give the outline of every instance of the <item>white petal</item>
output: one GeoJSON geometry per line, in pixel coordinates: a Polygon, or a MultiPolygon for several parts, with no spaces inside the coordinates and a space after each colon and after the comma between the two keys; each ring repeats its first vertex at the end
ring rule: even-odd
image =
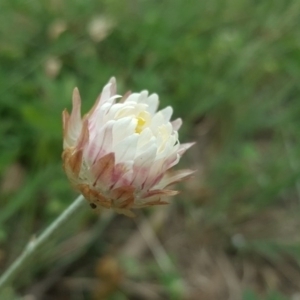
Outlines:
{"type": "Polygon", "coordinates": [[[116,103],[112,105],[107,112],[105,116],[105,119],[117,119],[117,117],[116,117],[119,112],[123,110],[122,109],[124,106],[124,104],[120,103],[116,103]]]}
{"type": "MultiPolygon", "coordinates": [[[[143,153],[150,147],[154,144],[157,150],[157,145],[156,138],[153,136],[152,136],[149,141],[140,147],[138,147],[136,153],[136,157],[143,153]]],[[[157,156],[157,153],[156,154],[157,156]]]]}
{"type": "Polygon", "coordinates": [[[124,162],[128,160],[133,160],[135,156],[138,139],[138,134],[134,134],[129,136],[120,142],[116,145],[114,151],[115,149],[116,161],[117,163],[122,162],[120,161],[124,162]]]}
{"type": "Polygon", "coordinates": [[[157,146],[154,144],[152,144],[142,153],[137,156],[134,161],[134,167],[141,167],[145,165],[146,164],[150,166],[153,164],[154,159],[156,155],[157,150],[157,146]]]}
{"type": "Polygon", "coordinates": [[[133,184],[138,186],[141,187],[147,178],[149,174],[151,167],[153,164],[156,154],[157,150],[155,144],[153,144],[145,150],[144,153],[140,154],[139,156],[135,158],[134,163],[133,169],[134,171],[134,177],[133,184]]]}
{"type": "Polygon", "coordinates": [[[93,139],[97,132],[97,131],[101,129],[107,121],[106,119],[105,121],[105,116],[112,105],[113,104],[107,103],[104,104],[99,106],[96,109],[89,119],[89,124],[90,138],[93,139]]]}
{"type": "Polygon", "coordinates": [[[115,123],[113,129],[113,146],[115,147],[119,142],[123,140],[127,137],[134,134],[135,133],[135,129],[137,125],[137,121],[136,120],[131,118],[132,117],[126,117],[124,118],[118,119],[115,123]]]}
{"type": "Polygon", "coordinates": [[[104,132],[103,137],[102,148],[104,148],[106,153],[109,153],[113,151],[113,147],[112,149],[113,143],[113,134],[112,132],[115,121],[112,120],[107,123],[107,126],[104,132]]]}
{"type": "Polygon", "coordinates": [[[177,164],[179,161],[181,156],[175,151],[173,152],[166,158],[165,159],[165,160],[163,164],[162,168],[164,172],[166,171],[177,164]]]}
{"type": "Polygon", "coordinates": [[[190,143],[187,143],[181,144],[178,150],[178,154],[181,156],[191,147],[196,143],[194,142],[190,143]]]}
{"type": "Polygon", "coordinates": [[[180,118],[177,119],[171,122],[174,131],[178,131],[180,128],[182,124],[182,119],[180,118]]]}
{"type": "Polygon", "coordinates": [[[164,120],[164,119],[163,115],[159,112],[157,112],[153,117],[151,121],[150,128],[153,132],[155,134],[157,133],[158,127],[165,123],[164,120]]]}
{"type": "Polygon", "coordinates": [[[142,103],[147,104],[148,92],[149,91],[145,90],[141,92],[137,102],[140,103],[142,103]]]}
{"type": "Polygon", "coordinates": [[[163,168],[163,165],[164,159],[162,158],[158,160],[155,160],[151,166],[146,180],[144,184],[144,189],[148,189],[152,187],[154,184],[156,180],[162,172],[163,168]]]}
{"type": "Polygon", "coordinates": [[[147,111],[152,115],[154,115],[157,110],[159,103],[159,99],[157,94],[152,94],[148,97],[147,102],[148,106],[147,111]]]}
{"type": "Polygon", "coordinates": [[[99,102],[99,104],[102,104],[108,101],[112,95],[111,94],[112,83],[110,81],[109,83],[105,85],[102,91],[101,98],[99,102]]]}
{"type": "Polygon", "coordinates": [[[125,104],[127,105],[123,104],[122,106],[116,113],[114,117],[116,119],[122,118],[125,117],[132,116],[134,115],[135,107],[134,105],[131,105],[128,103],[125,104]]]}
{"type": "Polygon", "coordinates": [[[130,94],[128,98],[124,101],[124,103],[133,102],[137,103],[140,96],[140,93],[133,93],[131,94],[130,94]]]}
{"type": "Polygon", "coordinates": [[[192,174],[196,172],[193,170],[189,170],[185,169],[187,170],[181,170],[174,172],[173,172],[170,174],[166,173],[163,178],[156,187],[158,189],[163,189],[169,185],[181,181],[186,178],[192,175],[192,174]]]}
{"type": "Polygon", "coordinates": [[[142,147],[144,144],[148,143],[153,136],[153,135],[152,131],[148,128],[147,127],[143,130],[142,131],[139,136],[138,147],[142,147]]]}
{"type": "Polygon", "coordinates": [[[102,156],[106,154],[111,151],[112,145],[112,129],[115,122],[115,121],[112,120],[106,124],[101,130],[97,131],[95,136],[94,139],[90,140],[90,141],[89,145],[85,154],[85,157],[87,157],[87,162],[92,164],[93,163],[102,156]]]}
{"type": "Polygon", "coordinates": [[[170,119],[173,113],[173,111],[172,107],[169,106],[160,111],[160,113],[163,115],[165,122],[169,122],[170,119]]]}
{"type": "Polygon", "coordinates": [[[116,80],[115,77],[111,77],[111,80],[110,78],[109,83],[111,83],[111,85],[110,89],[111,95],[115,95],[117,90],[116,80]]]}

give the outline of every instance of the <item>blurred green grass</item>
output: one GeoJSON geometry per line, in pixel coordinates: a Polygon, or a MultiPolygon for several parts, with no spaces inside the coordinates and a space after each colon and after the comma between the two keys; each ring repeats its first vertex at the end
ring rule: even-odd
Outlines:
{"type": "MultiPolygon", "coordinates": [[[[160,95],[161,107],[171,104],[174,108],[174,118],[181,116],[185,123],[181,133],[181,141],[201,140],[200,128],[207,122],[209,126],[208,145],[204,153],[194,151],[195,160],[202,164],[205,156],[205,175],[202,183],[211,193],[209,201],[201,206],[194,202],[186,210],[204,210],[207,224],[217,224],[228,238],[240,231],[241,224],[270,210],[281,207],[286,213],[287,218],[298,219],[300,195],[298,187],[299,177],[300,80],[300,2],[279,0],[269,1],[238,0],[186,1],[182,0],[150,1],[84,1],[80,0],[18,1],[1,0],[0,5],[0,135],[0,173],[3,183],[7,177],[14,182],[14,176],[8,176],[11,166],[18,165],[24,173],[21,182],[8,191],[2,187],[0,218],[0,241],[9,261],[15,257],[31,234],[44,228],[74,197],[61,168],[61,111],[71,107],[71,94],[75,85],[79,87],[83,101],[83,109],[87,111],[110,76],[116,75],[120,92],[147,89],[160,95]],[[91,29],[104,16],[112,24],[102,41],[91,29]],[[20,216],[15,223],[16,215],[20,216]]],[[[294,238],[286,244],[274,248],[280,254],[287,252],[299,262],[299,240],[294,238]]],[[[246,251],[257,252],[272,257],[273,240],[268,249],[268,240],[265,235],[261,241],[252,243],[246,251]]]]}

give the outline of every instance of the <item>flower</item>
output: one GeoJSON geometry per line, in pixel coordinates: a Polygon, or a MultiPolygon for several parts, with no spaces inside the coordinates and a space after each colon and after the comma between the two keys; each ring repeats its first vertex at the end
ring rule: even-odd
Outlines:
{"type": "Polygon", "coordinates": [[[69,180],[75,189],[82,193],[94,209],[100,206],[113,209],[128,216],[134,216],[131,210],[149,206],[167,204],[164,199],[168,196],[173,196],[179,192],[167,188],[171,185],[189,177],[194,172],[190,170],[170,171],[170,169],[179,162],[180,158],[187,149],[195,143],[180,144],[178,138],[178,130],[182,123],[181,118],[170,122],[173,109],[169,106],[157,112],[159,102],[157,94],[148,95],[147,90],[140,93],[127,93],[123,97],[116,95],[116,78],[111,78],[92,108],[85,116],[81,119],[81,99],[77,87],[73,93],[73,107],[70,116],[67,110],[63,110],[63,168],[69,180]],[[117,98],[121,98],[120,102],[116,102],[117,98]]]}

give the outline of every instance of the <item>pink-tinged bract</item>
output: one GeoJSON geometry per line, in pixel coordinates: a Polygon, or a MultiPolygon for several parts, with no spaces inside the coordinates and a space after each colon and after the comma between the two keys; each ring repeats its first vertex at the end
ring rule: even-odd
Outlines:
{"type": "Polygon", "coordinates": [[[116,95],[116,78],[111,78],[104,88],[91,110],[82,119],[81,114],[81,99],[77,87],[73,93],[73,106],[71,114],[63,110],[63,132],[64,136],[62,157],[64,170],[73,187],[83,194],[93,208],[102,207],[114,209],[117,213],[122,213],[128,216],[134,216],[131,210],[149,206],[167,204],[164,198],[178,194],[179,192],[169,189],[169,186],[189,177],[194,172],[190,170],[171,171],[170,169],[179,162],[180,158],[193,143],[180,144],[178,138],[178,131],[182,123],[181,119],[169,121],[174,110],[169,106],[157,112],[159,101],[157,93],[149,95],[146,90],[139,93],[128,93],[123,97],[116,95]]]}

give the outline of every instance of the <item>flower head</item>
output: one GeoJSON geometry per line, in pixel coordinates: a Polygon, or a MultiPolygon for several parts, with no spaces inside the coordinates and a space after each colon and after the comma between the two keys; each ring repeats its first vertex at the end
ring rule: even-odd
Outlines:
{"type": "Polygon", "coordinates": [[[128,93],[123,97],[116,95],[116,81],[113,77],[104,88],[93,107],[85,116],[81,119],[81,101],[78,89],[74,88],[73,97],[73,109],[70,115],[65,109],[63,113],[63,130],[64,136],[62,157],[64,170],[72,185],[89,201],[92,208],[96,208],[100,206],[113,209],[117,212],[130,216],[134,215],[130,210],[148,206],[166,204],[164,198],[179,193],[167,187],[190,176],[194,172],[190,170],[170,171],[172,167],[178,163],[180,158],[187,149],[191,147],[194,143],[180,144],[178,138],[178,130],[182,123],[181,119],[177,119],[172,122],[170,120],[173,110],[170,106],[157,112],[159,102],[157,94],[148,95],[147,90],[140,93],[128,93]],[[115,102],[118,98],[122,98],[119,102],[115,102]]]}

